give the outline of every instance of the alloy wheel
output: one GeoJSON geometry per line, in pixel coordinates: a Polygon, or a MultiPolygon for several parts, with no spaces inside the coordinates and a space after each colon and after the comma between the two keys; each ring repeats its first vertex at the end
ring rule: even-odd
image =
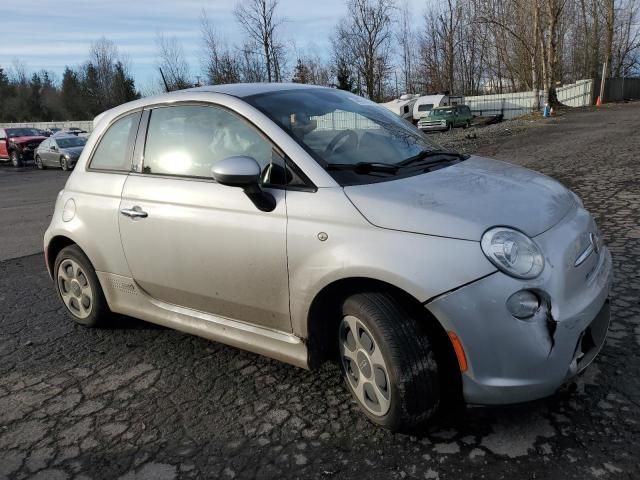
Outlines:
{"type": "Polygon", "coordinates": [[[83,319],[90,315],[93,307],[94,298],[92,289],[87,276],[82,267],[74,259],[67,258],[60,263],[57,274],[57,282],[59,291],[63,301],[68,310],[76,317],[83,319]]]}
{"type": "Polygon", "coordinates": [[[340,356],[347,379],[354,393],[363,407],[375,416],[383,416],[388,412],[391,404],[391,389],[388,368],[380,349],[369,329],[355,316],[348,315],[343,318],[339,330],[339,342],[340,356]]]}
{"type": "Polygon", "coordinates": [[[11,162],[14,167],[19,167],[21,162],[20,163],[20,158],[18,153],[14,150],[10,153],[10,156],[11,162]]]}

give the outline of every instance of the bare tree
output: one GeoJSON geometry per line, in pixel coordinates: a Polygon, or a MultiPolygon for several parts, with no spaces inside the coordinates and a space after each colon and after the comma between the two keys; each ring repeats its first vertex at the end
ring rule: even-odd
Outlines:
{"type": "Polygon", "coordinates": [[[113,92],[112,85],[115,73],[114,66],[118,59],[118,49],[114,42],[104,37],[102,37],[90,45],[89,62],[95,70],[97,89],[96,95],[99,100],[105,104],[109,104],[113,103],[112,92],[113,92]]]}
{"type": "Polygon", "coordinates": [[[387,79],[392,70],[391,54],[392,30],[392,17],[395,6],[394,0],[347,0],[347,6],[348,12],[347,17],[340,22],[336,30],[334,41],[334,51],[340,51],[354,66],[359,77],[358,84],[362,81],[367,97],[378,101],[382,100],[387,79]]]}
{"type": "Polygon", "coordinates": [[[238,56],[233,54],[228,44],[221,41],[216,33],[213,25],[208,18],[205,11],[203,10],[200,17],[202,37],[204,52],[202,63],[205,76],[210,84],[221,84],[241,82],[243,80],[242,69],[242,61],[238,56]]]}
{"type": "Polygon", "coordinates": [[[158,52],[158,65],[166,82],[166,86],[169,91],[184,89],[194,85],[190,78],[189,66],[185,58],[184,50],[182,45],[176,37],[165,37],[162,33],[158,33],[156,41],[158,52]]]}
{"type": "Polygon", "coordinates": [[[281,81],[282,75],[282,69],[286,53],[284,45],[279,42],[277,30],[284,20],[276,16],[276,9],[278,5],[278,0],[244,0],[240,3],[237,3],[234,11],[235,17],[247,36],[247,45],[254,45],[261,49],[265,64],[265,68],[268,81],[281,81]]]}
{"type": "Polygon", "coordinates": [[[407,93],[414,93],[415,89],[414,76],[414,64],[413,60],[416,53],[416,41],[415,34],[413,30],[413,26],[412,17],[408,1],[405,0],[400,10],[400,14],[396,36],[400,52],[400,60],[403,84],[404,91],[407,93]]]}

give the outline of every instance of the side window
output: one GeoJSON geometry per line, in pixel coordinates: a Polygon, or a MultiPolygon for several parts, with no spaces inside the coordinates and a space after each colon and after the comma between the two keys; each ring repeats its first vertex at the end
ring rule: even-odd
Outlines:
{"type": "Polygon", "coordinates": [[[6,134],[4,129],[0,129],[0,140],[5,140],[6,138],[6,134]]]}
{"type": "Polygon", "coordinates": [[[212,106],[188,105],[190,106],[161,107],[153,110],[150,117],[145,146],[143,172],[149,174],[172,175],[205,178],[211,178],[211,168],[217,162],[230,156],[243,155],[254,157],[263,170],[263,180],[272,162],[272,144],[246,121],[238,116],[224,109],[212,106]]]}
{"type": "Polygon", "coordinates": [[[141,113],[137,112],[121,118],[111,125],[101,139],[96,149],[94,150],[90,165],[90,169],[95,169],[117,171],[130,171],[131,167],[131,150],[141,113]]]}

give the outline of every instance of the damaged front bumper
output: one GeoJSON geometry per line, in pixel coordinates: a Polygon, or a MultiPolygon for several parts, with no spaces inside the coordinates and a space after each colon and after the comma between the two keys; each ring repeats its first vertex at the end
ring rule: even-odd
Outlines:
{"type": "Polygon", "coordinates": [[[559,225],[535,239],[546,254],[546,268],[541,276],[533,280],[519,280],[497,272],[476,282],[437,298],[426,305],[447,331],[453,331],[461,341],[469,368],[461,375],[465,401],[472,404],[506,404],[530,401],[550,395],[561,385],[580,372],[594,359],[604,343],[609,322],[608,296],[612,279],[612,262],[610,253],[604,246],[578,267],[574,266],[577,240],[583,232],[596,228],[590,216],[580,208],[559,225]],[[505,300],[512,294],[521,289],[529,289],[538,293],[544,300],[543,305],[533,317],[522,321],[513,317],[506,308],[505,300]]]}

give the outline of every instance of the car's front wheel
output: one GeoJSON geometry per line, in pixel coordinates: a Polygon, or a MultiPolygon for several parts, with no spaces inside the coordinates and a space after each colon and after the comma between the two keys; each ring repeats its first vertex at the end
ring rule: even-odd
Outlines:
{"type": "Polygon", "coordinates": [[[111,314],[94,269],[83,251],[76,245],[71,245],[61,250],[56,259],[54,271],[57,292],[67,311],[74,321],[84,326],[95,327],[106,322],[111,314]]]}
{"type": "Polygon", "coordinates": [[[439,404],[440,396],[437,366],[433,350],[426,336],[420,331],[418,320],[414,318],[390,295],[383,293],[360,293],[347,298],[342,307],[342,317],[338,331],[339,362],[347,385],[360,407],[371,421],[390,430],[410,429],[425,423],[435,415],[439,404]]]}
{"type": "Polygon", "coordinates": [[[13,166],[17,168],[22,166],[22,159],[21,159],[18,151],[13,149],[10,153],[10,159],[13,166]]]}
{"type": "Polygon", "coordinates": [[[63,171],[68,171],[69,169],[69,164],[67,158],[63,157],[61,157],[60,160],[60,165],[63,171]]]}

